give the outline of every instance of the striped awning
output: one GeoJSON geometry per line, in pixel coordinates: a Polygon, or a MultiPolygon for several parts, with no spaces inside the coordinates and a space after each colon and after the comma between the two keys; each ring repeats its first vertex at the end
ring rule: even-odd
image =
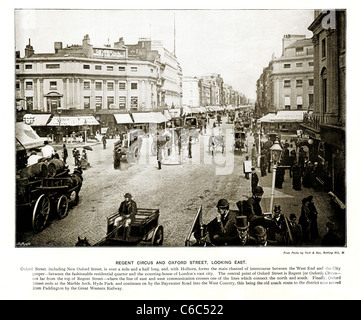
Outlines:
{"type": "Polygon", "coordinates": [[[114,118],[115,118],[117,124],[128,124],[133,123],[133,121],[130,115],[126,113],[127,114],[114,114],[114,118]]]}
{"type": "Polygon", "coordinates": [[[159,123],[166,122],[169,120],[160,112],[150,112],[148,113],[132,113],[133,119],[134,119],[134,123],[140,124],[147,123],[159,123]]]}
{"type": "Polygon", "coordinates": [[[31,122],[28,123],[33,127],[36,126],[46,126],[51,116],[51,114],[25,114],[24,117],[24,122],[26,123],[25,119],[31,119],[31,122]]]}
{"type": "Polygon", "coordinates": [[[54,116],[48,124],[48,126],[74,126],[93,125],[100,125],[100,123],[96,120],[94,116],[54,116]]]}

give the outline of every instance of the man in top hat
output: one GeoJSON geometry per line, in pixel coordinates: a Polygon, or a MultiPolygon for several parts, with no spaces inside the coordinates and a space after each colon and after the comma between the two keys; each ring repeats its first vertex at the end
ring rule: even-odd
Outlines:
{"type": "Polygon", "coordinates": [[[235,222],[236,220],[235,224],[238,234],[238,235],[232,243],[232,245],[247,246],[252,245],[256,245],[254,237],[250,237],[249,230],[250,223],[247,220],[247,216],[237,216],[235,222]]]}
{"type": "Polygon", "coordinates": [[[263,226],[259,225],[260,226],[256,226],[253,231],[253,237],[255,238],[256,246],[262,247],[271,246],[277,246],[278,244],[276,241],[270,240],[267,238],[267,232],[265,228],[263,226]]]}
{"type": "Polygon", "coordinates": [[[123,224],[124,224],[124,228],[123,237],[124,240],[128,238],[130,234],[131,224],[134,220],[135,216],[137,212],[137,206],[136,202],[132,199],[132,195],[129,193],[125,193],[124,196],[124,201],[122,201],[118,210],[119,214],[119,218],[118,216],[114,221],[114,228],[118,228],[123,224]]]}
{"type": "Polygon", "coordinates": [[[237,232],[235,224],[236,212],[229,210],[229,202],[225,199],[220,199],[217,204],[217,209],[216,216],[207,226],[207,230],[210,240],[212,244],[221,246],[224,245],[228,245],[232,243],[237,236],[237,232]]]}
{"type": "Polygon", "coordinates": [[[284,217],[281,212],[281,206],[279,205],[274,207],[274,216],[272,220],[273,223],[269,224],[268,231],[268,238],[272,240],[275,240],[281,243],[284,243],[287,230],[286,222],[284,217]]]}

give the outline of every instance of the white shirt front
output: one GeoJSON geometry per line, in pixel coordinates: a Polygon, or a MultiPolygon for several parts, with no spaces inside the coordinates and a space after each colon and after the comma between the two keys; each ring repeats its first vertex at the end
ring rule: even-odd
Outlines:
{"type": "Polygon", "coordinates": [[[46,145],[41,149],[43,157],[47,158],[51,158],[52,156],[55,152],[53,147],[49,145],[46,145]]]}
{"type": "Polygon", "coordinates": [[[38,163],[38,160],[42,158],[42,157],[38,155],[34,155],[34,154],[30,156],[27,161],[27,166],[28,166],[38,163]]]}

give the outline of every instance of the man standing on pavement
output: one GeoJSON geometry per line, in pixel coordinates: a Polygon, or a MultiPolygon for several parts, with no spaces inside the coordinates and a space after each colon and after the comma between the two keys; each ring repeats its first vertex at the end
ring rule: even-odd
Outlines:
{"type": "Polygon", "coordinates": [[[258,185],[259,180],[258,176],[254,167],[252,167],[251,170],[252,174],[251,172],[251,180],[252,194],[253,194],[255,189],[258,185]]]}
{"type": "Polygon", "coordinates": [[[158,137],[157,135],[157,156],[158,170],[161,170],[162,158],[163,160],[162,153],[162,148],[161,141],[159,141],[159,133],[157,133],[158,137]]]}
{"type": "Polygon", "coordinates": [[[192,136],[189,136],[188,147],[188,158],[192,158],[192,136]]]}
{"type": "Polygon", "coordinates": [[[62,153],[63,162],[66,163],[66,161],[68,157],[68,151],[65,144],[63,144],[62,153]]]}
{"type": "Polygon", "coordinates": [[[102,137],[103,149],[106,149],[107,139],[106,141],[106,137],[104,134],[102,137]]]}
{"type": "Polygon", "coordinates": [[[251,160],[249,160],[249,156],[246,156],[245,161],[243,163],[243,171],[245,175],[245,177],[248,181],[249,179],[249,175],[251,172],[250,167],[251,169],[252,165],[251,160]]]}
{"type": "Polygon", "coordinates": [[[254,143],[251,151],[251,153],[252,165],[255,166],[257,165],[257,151],[256,146],[254,143]]]}

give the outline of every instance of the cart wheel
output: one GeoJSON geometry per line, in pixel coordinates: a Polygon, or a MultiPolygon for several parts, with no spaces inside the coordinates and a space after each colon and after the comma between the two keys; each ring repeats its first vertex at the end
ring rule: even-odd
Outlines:
{"type": "Polygon", "coordinates": [[[42,231],[45,227],[47,223],[49,216],[51,206],[50,203],[50,199],[44,194],[42,194],[37,200],[34,207],[33,212],[32,226],[34,231],[38,232],[42,231]]]}
{"type": "Polygon", "coordinates": [[[63,194],[63,196],[62,194],[58,200],[57,205],[57,210],[58,218],[61,219],[65,218],[67,216],[69,207],[69,201],[67,196],[63,194]]]}
{"type": "Polygon", "coordinates": [[[152,237],[151,244],[154,246],[161,246],[163,243],[163,226],[159,225],[160,226],[157,226],[154,232],[152,237]]]}

